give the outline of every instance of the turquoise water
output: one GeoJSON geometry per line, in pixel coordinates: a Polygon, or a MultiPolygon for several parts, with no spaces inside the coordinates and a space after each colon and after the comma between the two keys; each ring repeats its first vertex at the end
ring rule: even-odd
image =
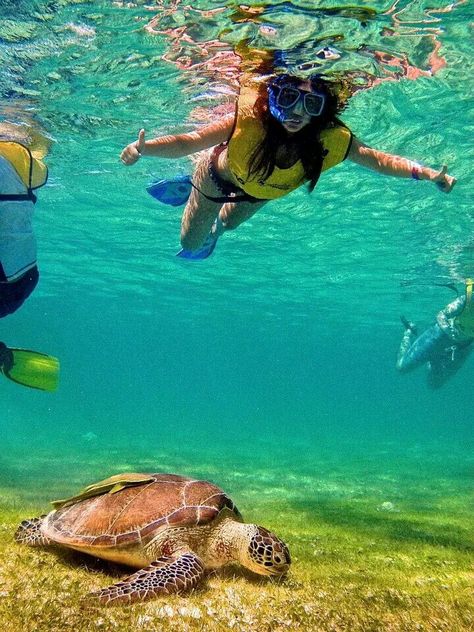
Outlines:
{"type": "Polygon", "coordinates": [[[53,142],[47,161],[51,175],[35,210],[41,283],[22,309],[0,323],[0,338],[8,344],[47,352],[61,359],[61,383],[57,394],[39,393],[1,380],[1,483],[37,506],[80,485],[125,469],[161,470],[207,476],[236,496],[244,514],[265,491],[274,505],[290,503],[295,512],[318,511],[318,500],[372,496],[374,501],[427,509],[435,492],[446,499],[466,494],[472,469],[472,359],[441,391],[428,391],[423,368],[408,376],[397,375],[394,365],[401,334],[400,313],[426,326],[454,294],[437,283],[457,283],[474,274],[470,129],[472,125],[472,65],[467,35],[473,10],[464,2],[370,2],[373,13],[355,13],[349,2],[274,2],[259,21],[240,21],[236,6],[200,1],[198,9],[223,9],[213,14],[198,14],[179,2],[7,2],[0,1],[0,119],[15,123],[35,121],[53,142]],[[144,190],[151,179],[190,171],[191,162],[144,159],[127,169],[117,159],[123,146],[133,140],[142,126],[150,136],[195,127],[196,107],[226,106],[235,94],[235,74],[212,71],[213,49],[229,55],[244,37],[254,46],[290,48],[300,44],[311,61],[321,46],[333,46],[339,57],[322,64],[325,70],[352,73],[359,88],[342,118],[366,144],[438,166],[446,163],[459,182],[449,196],[427,183],[386,178],[346,162],[322,177],[313,196],[301,189],[278,203],[271,203],[236,232],[223,236],[210,260],[194,263],[178,260],[180,210],[158,204],[144,190]],[[176,44],[169,34],[149,32],[186,26],[195,43],[176,44]],[[186,56],[202,66],[177,67],[186,56]]]}

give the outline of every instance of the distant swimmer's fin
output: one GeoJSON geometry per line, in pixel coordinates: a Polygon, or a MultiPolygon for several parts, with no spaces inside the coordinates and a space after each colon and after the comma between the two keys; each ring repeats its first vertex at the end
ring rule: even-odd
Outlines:
{"type": "Polygon", "coordinates": [[[153,197],[160,202],[174,206],[180,206],[186,203],[192,190],[192,186],[191,177],[188,175],[181,175],[173,178],[160,180],[148,186],[146,190],[153,197]]]}
{"type": "Polygon", "coordinates": [[[59,362],[57,358],[38,352],[30,350],[15,348],[9,348],[4,343],[0,343],[0,373],[12,381],[19,384],[33,388],[46,391],[54,391],[57,389],[59,377],[59,362]]]}
{"type": "Polygon", "coordinates": [[[181,249],[176,255],[176,256],[190,260],[202,260],[208,258],[213,252],[215,248],[217,242],[218,236],[216,233],[210,232],[208,236],[205,241],[199,249],[193,251],[189,250],[181,249]]]}

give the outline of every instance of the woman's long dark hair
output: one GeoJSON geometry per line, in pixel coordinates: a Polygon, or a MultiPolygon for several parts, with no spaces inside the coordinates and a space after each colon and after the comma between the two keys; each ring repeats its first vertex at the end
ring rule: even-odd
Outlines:
{"type": "MultiPolygon", "coordinates": [[[[338,94],[342,94],[343,85],[331,82],[319,75],[314,75],[310,78],[312,90],[326,94],[325,108],[320,116],[311,118],[310,122],[299,132],[289,135],[280,122],[271,115],[268,103],[267,85],[263,84],[263,88],[254,105],[254,115],[259,118],[264,128],[264,139],[259,143],[250,157],[249,166],[249,176],[259,178],[264,180],[270,176],[277,165],[276,161],[278,148],[286,146],[290,146],[295,149],[297,155],[303,166],[305,177],[309,182],[309,192],[313,190],[319,178],[326,152],[319,136],[323,130],[341,123],[337,120],[337,114],[342,110],[345,104],[338,94]]],[[[278,77],[277,82],[297,87],[305,80],[291,75],[284,75],[284,81],[278,77]]]]}

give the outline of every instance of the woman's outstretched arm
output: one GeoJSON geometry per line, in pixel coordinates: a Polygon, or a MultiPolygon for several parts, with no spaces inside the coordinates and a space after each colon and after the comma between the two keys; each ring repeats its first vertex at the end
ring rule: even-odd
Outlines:
{"type": "Polygon", "coordinates": [[[120,157],[124,165],[132,165],[143,155],[164,158],[178,158],[204,150],[228,140],[234,126],[234,115],[232,114],[216,122],[191,132],[182,134],[161,136],[150,140],[145,140],[145,130],[141,128],[137,140],[124,147],[120,157]]]}
{"type": "Polygon", "coordinates": [[[428,180],[433,182],[444,192],[449,193],[452,189],[457,179],[447,173],[447,166],[445,165],[439,170],[426,167],[403,157],[383,152],[372,148],[366,145],[354,137],[347,158],[358,164],[383,174],[398,177],[412,178],[420,180],[428,180]]]}

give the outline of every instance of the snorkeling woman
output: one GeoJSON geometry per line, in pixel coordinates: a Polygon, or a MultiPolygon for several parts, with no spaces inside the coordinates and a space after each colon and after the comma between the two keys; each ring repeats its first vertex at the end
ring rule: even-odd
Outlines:
{"type": "Polygon", "coordinates": [[[337,117],[344,107],[341,83],[319,75],[304,79],[286,73],[269,79],[243,83],[235,113],[190,133],[162,136],[145,141],[145,130],[140,130],[138,139],[122,149],[121,160],[126,165],[132,165],[143,156],[177,158],[200,152],[192,178],[191,191],[182,218],[180,256],[190,259],[203,259],[211,254],[218,238],[224,231],[233,229],[252,216],[268,201],[282,197],[305,183],[313,190],[322,172],[335,166],[346,159],[385,175],[431,181],[448,194],[457,180],[448,174],[446,165],[439,170],[423,166],[408,159],[371,148],[358,140],[337,117]]]}

